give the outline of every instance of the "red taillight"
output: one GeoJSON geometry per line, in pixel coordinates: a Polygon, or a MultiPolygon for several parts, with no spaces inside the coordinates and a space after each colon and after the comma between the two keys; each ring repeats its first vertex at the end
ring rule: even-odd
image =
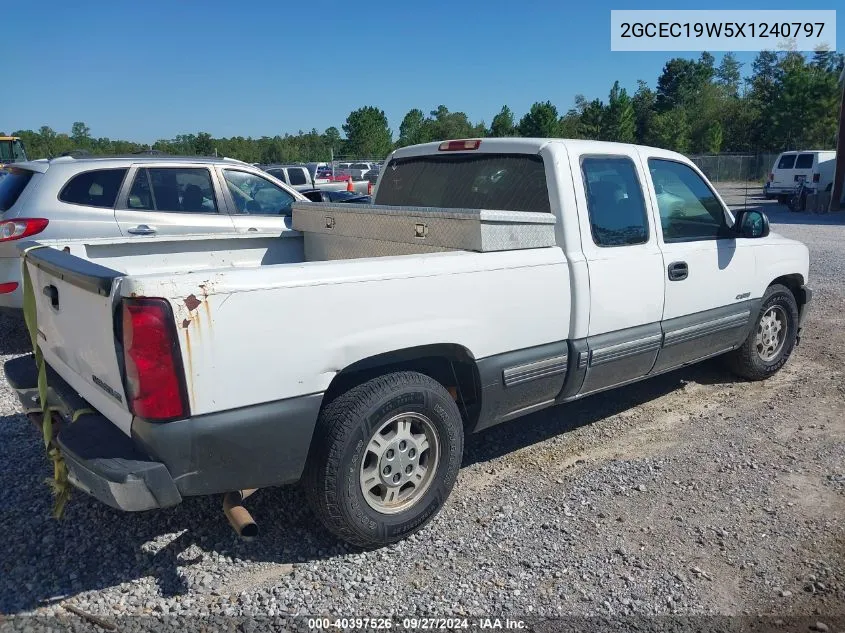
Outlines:
{"type": "Polygon", "coordinates": [[[0,294],[6,294],[14,292],[18,287],[19,284],[16,282],[7,282],[3,283],[0,283],[0,294]]]}
{"type": "Polygon", "coordinates": [[[480,146],[481,140],[477,139],[472,140],[458,140],[446,141],[440,144],[439,151],[452,151],[473,150],[477,150],[480,146]]]}
{"type": "Polygon", "coordinates": [[[816,183],[820,182],[820,175],[821,174],[817,173],[813,175],[813,182],[816,183]]]}
{"type": "Polygon", "coordinates": [[[123,299],[122,327],[127,396],[133,414],[148,420],[164,421],[187,417],[188,409],[184,386],[182,369],[175,329],[169,305],[164,299],[123,299]]]}
{"type": "Polygon", "coordinates": [[[23,238],[39,233],[45,229],[49,222],[47,219],[39,218],[21,218],[17,219],[0,222],[0,242],[15,240],[23,238]]]}

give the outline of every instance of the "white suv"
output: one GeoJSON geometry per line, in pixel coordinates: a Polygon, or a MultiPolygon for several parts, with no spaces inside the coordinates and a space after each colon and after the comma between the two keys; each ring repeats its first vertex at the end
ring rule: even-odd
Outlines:
{"type": "Polygon", "coordinates": [[[132,155],[125,157],[78,157],[68,156],[17,163],[0,170],[6,176],[0,177],[0,308],[20,309],[22,305],[20,258],[14,242],[26,237],[79,239],[256,231],[280,233],[289,228],[291,203],[305,198],[284,183],[255,167],[233,159],[219,158],[132,155]]]}

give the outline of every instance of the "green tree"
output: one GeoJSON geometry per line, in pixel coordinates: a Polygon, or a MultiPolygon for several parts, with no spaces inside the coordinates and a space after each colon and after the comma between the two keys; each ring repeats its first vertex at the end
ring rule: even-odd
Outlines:
{"type": "Polygon", "coordinates": [[[702,87],[710,82],[714,74],[712,55],[704,51],[698,61],[689,60],[681,58],[673,58],[666,63],[657,83],[656,100],[656,107],[659,112],[664,112],[678,106],[686,106],[697,98],[702,87]]]}
{"type": "Polygon", "coordinates": [[[71,131],[71,138],[78,148],[88,148],[91,144],[90,128],[83,122],[74,122],[71,131]]]}
{"type": "Polygon", "coordinates": [[[635,139],[637,143],[644,143],[648,142],[653,117],[655,113],[655,107],[656,97],[654,91],[649,88],[647,83],[642,80],[637,80],[638,87],[632,99],[632,105],[634,110],[635,128],[635,139]]]}
{"type": "Polygon", "coordinates": [[[558,135],[558,126],[559,116],[556,107],[549,101],[537,102],[532,105],[528,113],[525,114],[520,121],[518,127],[519,134],[524,137],[536,137],[540,138],[555,137],[558,135]]]}
{"type": "Polygon", "coordinates": [[[397,145],[401,147],[430,141],[426,118],[422,110],[415,108],[407,113],[400,124],[399,133],[399,137],[397,145]]]}
{"type": "Polygon", "coordinates": [[[392,134],[386,117],[383,111],[373,106],[366,106],[350,113],[343,125],[343,129],[348,139],[348,152],[354,156],[364,158],[368,157],[379,158],[386,156],[392,150],[392,134]]]}
{"type": "Polygon", "coordinates": [[[611,89],[607,107],[603,114],[602,126],[602,139],[607,140],[626,143],[631,143],[635,141],[636,133],[636,124],[634,107],[631,99],[624,88],[620,88],[619,81],[615,81],[611,89]]]}
{"type": "Polygon", "coordinates": [[[516,131],[513,113],[507,105],[504,105],[500,111],[493,119],[491,125],[491,136],[496,137],[508,137],[516,135],[516,131]]]}
{"type": "Polygon", "coordinates": [[[602,140],[604,136],[605,124],[605,116],[606,112],[603,104],[600,99],[595,99],[587,103],[582,100],[576,101],[576,108],[580,108],[581,112],[579,121],[580,125],[580,132],[579,136],[586,139],[595,140],[602,140]]]}
{"type": "Polygon", "coordinates": [[[681,106],[665,112],[656,114],[653,120],[649,143],[654,146],[681,152],[688,151],[690,143],[690,130],[685,110],[681,106]]]}
{"type": "Polygon", "coordinates": [[[733,53],[729,52],[724,55],[716,72],[717,83],[723,87],[728,95],[734,97],[738,97],[739,88],[741,77],[741,70],[742,64],[738,61],[733,53]]]}
{"type": "Polygon", "coordinates": [[[201,156],[211,156],[214,152],[214,145],[213,140],[210,134],[206,132],[198,132],[194,145],[195,153],[201,156]]]}

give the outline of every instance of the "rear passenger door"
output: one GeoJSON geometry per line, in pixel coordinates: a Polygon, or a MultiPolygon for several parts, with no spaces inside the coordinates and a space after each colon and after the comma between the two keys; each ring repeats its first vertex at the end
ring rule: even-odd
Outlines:
{"type": "Polygon", "coordinates": [[[580,393],[585,394],[636,379],[650,373],[661,343],[660,319],[663,309],[662,257],[659,249],[651,216],[648,212],[642,183],[646,176],[634,150],[621,147],[612,154],[583,154],[573,164],[576,199],[579,209],[582,249],[589,269],[590,309],[587,345],[589,350],[578,359],[580,367],[586,365],[586,375],[580,393]]]}
{"type": "Polygon", "coordinates": [[[222,200],[214,171],[207,165],[182,165],[178,166],[140,165],[134,169],[124,187],[115,212],[115,217],[122,234],[129,237],[136,236],[203,234],[235,231],[234,223],[222,200]]]}
{"type": "Polygon", "coordinates": [[[752,291],[755,272],[754,240],[736,237],[729,227],[727,210],[713,189],[696,169],[686,163],[667,157],[645,155],[656,212],[656,220],[660,226],[659,239],[663,257],[662,279],[665,286],[665,301],[662,319],[664,341],[654,372],[663,371],[728,350],[743,339],[752,314],[756,312],[752,291]]]}

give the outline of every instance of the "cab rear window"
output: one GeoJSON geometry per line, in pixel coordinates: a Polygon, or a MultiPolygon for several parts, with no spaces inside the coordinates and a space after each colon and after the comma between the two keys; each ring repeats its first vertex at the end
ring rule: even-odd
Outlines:
{"type": "Polygon", "coordinates": [[[33,172],[28,170],[13,168],[7,168],[0,171],[0,212],[4,212],[10,209],[17,201],[23,191],[33,176],[33,172]]]}
{"type": "Polygon", "coordinates": [[[393,159],[385,168],[374,203],[386,205],[503,210],[537,212],[551,212],[544,165],[541,157],[529,154],[453,154],[449,155],[431,155],[393,159]]]}

